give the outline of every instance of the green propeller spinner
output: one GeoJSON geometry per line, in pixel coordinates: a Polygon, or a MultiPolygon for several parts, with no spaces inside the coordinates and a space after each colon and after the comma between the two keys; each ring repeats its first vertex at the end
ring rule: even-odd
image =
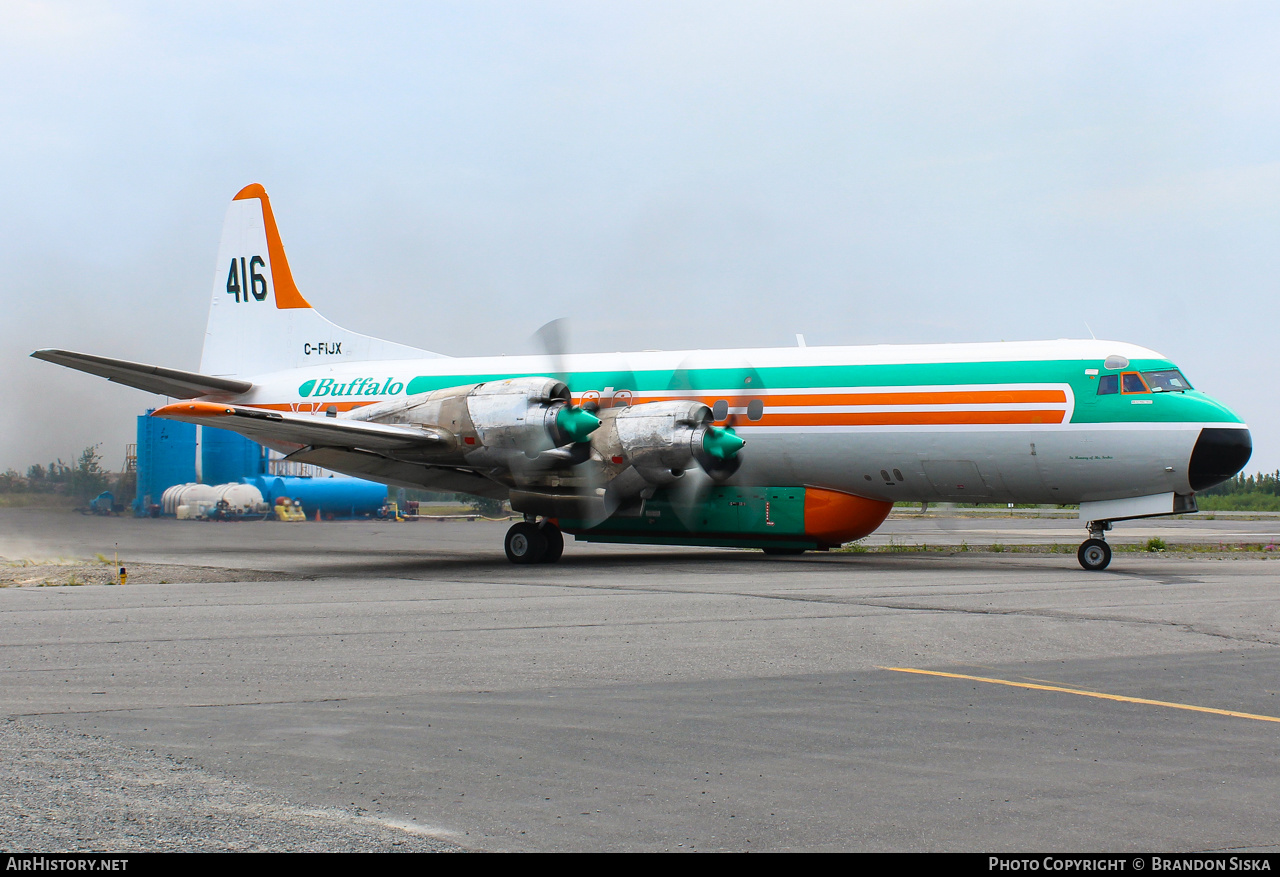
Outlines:
{"type": "Polygon", "coordinates": [[[723,461],[731,458],[745,445],[745,441],[737,436],[735,430],[731,427],[723,427],[709,426],[706,431],[703,441],[703,448],[712,458],[723,461]]]}
{"type": "Polygon", "coordinates": [[[556,426],[561,433],[569,442],[576,443],[587,441],[591,433],[595,431],[601,424],[601,420],[589,412],[579,407],[565,405],[557,413],[555,419],[556,426]]]}

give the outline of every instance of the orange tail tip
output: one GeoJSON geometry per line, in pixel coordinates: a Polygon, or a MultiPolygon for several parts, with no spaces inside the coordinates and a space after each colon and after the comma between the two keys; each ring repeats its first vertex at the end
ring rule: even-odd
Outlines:
{"type": "Polygon", "coordinates": [[[258,198],[261,202],[269,256],[275,288],[274,293],[275,304],[278,309],[311,308],[310,304],[302,297],[293,278],[280,237],[268,196],[262,184],[254,183],[245,187],[236,194],[232,201],[258,198]]]}

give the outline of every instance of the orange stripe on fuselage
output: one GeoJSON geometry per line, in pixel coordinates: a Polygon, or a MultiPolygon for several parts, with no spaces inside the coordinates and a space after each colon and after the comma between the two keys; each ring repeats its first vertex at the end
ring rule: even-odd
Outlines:
{"type": "MultiPolygon", "coordinates": [[[[831,426],[886,425],[1011,424],[1061,424],[1067,416],[1064,409],[999,410],[989,411],[919,411],[771,413],[770,408],[861,406],[1035,404],[1066,404],[1067,398],[1063,390],[983,390],[943,391],[845,393],[725,393],[714,396],[693,394],[673,396],[635,395],[628,400],[632,405],[680,399],[702,402],[710,407],[722,399],[738,409],[753,399],[760,399],[765,405],[764,417],[758,421],[742,422],[740,426],[831,426]]],[[[384,400],[326,401],[255,404],[260,409],[306,413],[321,413],[332,407],[342,413],[384,400]]],[[[574,402],[582,403],[584,397],[577,395],[574,402]]]]}
{"type": "Polygon", "coordinates": [[[830,426],[917,425],[1009,424],[1061,424],[1067,412],[1061,410],[975,411],[937,411],[816,413],[812,414],[768,414],[767,409],[761,420],[736,424],[743,427],[758,426],[830,426]]]}
{"type": "Polygon", "coordinates": [[[372,404],[372,401],[347,401],[345,402],[320,402],[312,403],[308,402],[294,403],[265,403],[261,404],[255,403],[252,407],[267,410],[302,413],[325,413],[330,406],[341,412],[349,411],[372,404]]]}
{"type": "MultiPolygon", "coordinates": [[[[1044,409],[1001,411],[915,411],[869,412],[771,413],[766,409],[761,421],[740,421],[736,426],[843,426],[872,425],[947,425],[978,424],[1062,424],[1067,413],[1060,409],[1044,409]]],[[[340,412],[350,411],[374,403],[348,401],[348,402],[254,404],[254,408],[290,412],[322,414],[331,406],[340,412]]],[[[637,400],[632,404],[642,404],[637,400]]]]}
{"type": "MultiPolygon", "coordinates": [[[[717,395],[685,394],[667,396],[636,394],[631,397],[631,404],[684,399],[701,402],[712,408],[717,401],[727,401],[738,407],[753,399],[759,399],[768,406],[783,407],[808,406],[853,406],[999,404],[1064,404],[1068,401],[1063,390],[994,390],[990,391],[929,391],[907,392],[829,393],[728,392],[717,395]]],[[[583,397],[579,393],[574,400],[580,402],[583,397]]]]}

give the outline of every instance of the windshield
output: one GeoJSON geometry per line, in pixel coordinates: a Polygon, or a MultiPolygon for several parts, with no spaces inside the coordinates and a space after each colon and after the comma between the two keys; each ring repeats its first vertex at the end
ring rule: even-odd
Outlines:
{"type": "Polygon", "coordinates": [[[1150,391],[1138,372],[1126,372],[1121,375],[1121,386],[1123,394],[1144,394],[1150,391]]]}
{"type": "Polygon", "coordinates": [[[1143,376],[1152,392],[1181,392],[1193,388],[1178,369],[1173,369],[1156,371],[1143,372],[1143,376]]]}

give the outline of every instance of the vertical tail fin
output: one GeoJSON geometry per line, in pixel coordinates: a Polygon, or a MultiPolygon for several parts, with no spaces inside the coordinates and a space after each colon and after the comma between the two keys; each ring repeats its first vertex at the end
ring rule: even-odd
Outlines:
{"type": "Polygon", "coordinates": [[[257,183],[241,190],[232,201],[223,228],[200,369],[203,374],[221,376],[246,376],[305,366],[345,362],[435,357],[439,355],[339,328],[316,312],[297,289],[284,251],[266,191],[257,183]]]}

